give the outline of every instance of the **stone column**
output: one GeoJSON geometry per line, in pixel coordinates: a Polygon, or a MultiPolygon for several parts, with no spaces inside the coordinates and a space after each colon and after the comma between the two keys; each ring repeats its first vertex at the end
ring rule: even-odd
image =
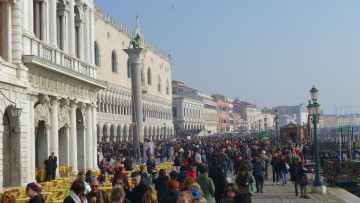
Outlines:
{"type": "Polygon", "coordinates": [[[93,129],[92,131],[93,124],[92,117],[93,119],[92,112],[92,108],[91,104],[87,104],[86,107],[86,132],[85,139],[86,145],[85,143],[86,161],[86,168],[88,169],[92,169],[93,167],[93,129]]]}
{"type": "Polygon", "coordinates": [[[77,106],[76,101],[71,101],[70,106],[71,110],[70,117],[70,128],[69,147],[69,153],[70,165],[72,168],[72,174],[75,175],[78,173],[77,156],[77,131],[76,116],[76,112],[77,106]]]}
{"type": "Polygon", "coordinates": [[[28,164],[29,169],[28,172],[28,182],[32,182],[36,181],[35,176],[35,151],[34,146],[36,146],[35,141],[35,128],[34,123],[35,123],[34,119],[35,117],[34,108],[35,102],[37,98],[37,95],[33,94],[30,95],[30,100],[29,113],[30,111],[29,118],[29,133],[28,152],[28,164]]]}
{"type": "Polygon", "coordinates": [[[85,61],[90,63],[90,41],[89,41],[91,33],[90,32],[90,25],[89,12],[89,8],[86,6],[84,6],[84,22],[85,20],[84,26],[84,30],[83,34],[84,38],[84,59],[85,61]]]}
{"type": "MultiPolygon", "coordinates": [[[[58,125],[59,127],[58,120],[58,114],[59,98],[57,97],[51,97],[50,106],[51,104],[51,123],[49,139],[49,148],[50,152],[54,152],[57,157],[59,158],[58,138],[58,125]]],[[[57,168],[56,173],[56,177],[60,176],[59,175],[59,168],[57,168]]],[[[59,160],[57,160],[57,164],[59,165],[59,160]]]]}
{"type": "Polygon", "coordinates": [[[33,17],[34,10],[33,6],[34,6],[33,2],[29,2],[31,3],[28,3],[28,15],[27,17],[29,20],[28,24],[29,22],[28,29],[29,27],[29,32],[32,33],[34,32],[33,28],[34,24],[33,26],[34,18],[33,17]]]}
{"type": "Polygon", "coordinates": [[[12,54],[12,62],[15,63],[22,64],[22,56],[23,48],[22,37],[23,31],[22,33],[23,28],[22,7],[22,1],[17,1],[17,2],[13,4],[11,18],[12,19],[7,22],[11,22],[11,35],[10,40],[11,38],[12,54]]]}
{"type": "Polygon", "coordinates": [[[93,131],[92,136],[93,154],[93,169],[98,169],[97,151],[97,110],[96,112],[97,107],[94,103],[92,106],[92,122],[93,127],[92,129],[93,131]]]}
{"type": "Polygon", "coordinates": [[[56,10],[57,4],[55,0],[50,0],[49,3],[49,38],[49,42],[51,46],[57,47],[57,14],[56,10]]]}
{"type": "MultiPolygon", "coordinates": [[[[89,39],[90,47],[90,61],[93,65],[95,63],[94,48],[94,41],[95,43],[94,36],[94,17],[93,8],[89,9],[89,18],[90,18],[89,22],[89,26],[90,40],[89,39]]],[[[94,78],[96,78],[96,74],[94,74],[94,78]]]]}
{"type": "Polygon", "coordinates": [[[47,33],[46,19],[47,15],[46,14],[46,10],[45,1],[41,1],[40,3],[39,1],[41,14],[40,24],[41,24],[40,28],[41,38],[44,42],[48,42],[48,39],[46,35],[47,33]]]}
{"type": "Polygon", "coordinates": [[[70,0],[69,3],[69,8],[68,25],[68,50],[69,54],[73,55],[74,57],[75,53],[75,30],[74,13],[74,0],[70,0]]]}
{"type": "Polygon", "coordinates": [[[139,49],[124,49],[125,52],[129,55],[131,63],[131,73],[132,77],[131,81],[132,85],[133,103],[134,107],[132,113],[135,118],[136,123],[135,128],[132,129],[134,130],[133,137],[133,144],[135,147],[139,146],[139,143],[144,143],[143,118],[142,112],[143,108],[142,94],[141,75],[141,70],[142,66],[141,62],[144,57],[146,51],[141,48],[137,48],[139,49]]]}

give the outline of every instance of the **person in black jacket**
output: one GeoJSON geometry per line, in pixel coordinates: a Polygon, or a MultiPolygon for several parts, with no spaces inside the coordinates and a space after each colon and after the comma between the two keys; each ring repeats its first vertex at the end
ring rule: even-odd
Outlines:
{"type": "Polygon", "coordinates": [[[160,199],[161,195],[165,193],[167,184],[169,180],[169,178],[166,174],[166,173],[165,169],[160,169],[158,177],[154,180],[155,188],[155,189],[157,192],[157,196],[158,200],[160,199]]]}
{"type": "Polygon", "coordinates": [[[129,197],[130,201],[133,203],[142,203],[142,199],[147,190],[151,190],[151,188],[143,183],[141,179],[141,174],[137,172],[133,172],[131,176],[132,178],[132,182],[134,186],[134,187],[131,192],[131,197],[129,197]]]}
{"type": "Polygon", "coordinates": [[[224,192],[225,192],[226,180],[224,173],[222,171],[223,169],[218,165],[217,161],[213,161],[212,165],[211,163],[211,167],[209,170],[208,175],[213,181],[215,185],[215,194],[214,192],[215,201],[218,203],[220,203],[222,198],[221,197],[224,192]]]}
{"type": "Polygon", "coordinates": [[[179,182],[180,186],[182,185],[185,178],[189,176],[187,170],[188,170],[187,166],[183,165],[180,167],[180,172],[177,177],[177,181],[179,182]]]}
{"type": "Polygon", "coordinates": [[[147,171],[150,176],[149,179],[149,181],[153,182],[155,178],[156,172],[156,164],[154,160],[154,156],[153,158],[152,154],[146,162],[147,171]]]}
{"type": "Polygon", "coordinates": [[[47,158],[44,162],[46,175],[46,181],[51,181],[52,179],[53,162],[51,159],[51,156],[49,156],[48,159],[47,158]]]}
{"type": "Polygon", "coordinates": [[[162,195],[161,196],[160,200],[159,198],[159,203],[177,203],[179,194],[179,191],[178,191],[180,187],[178,181],[171,179],[167,184],[167,188],[166,192],[162,195]]]}

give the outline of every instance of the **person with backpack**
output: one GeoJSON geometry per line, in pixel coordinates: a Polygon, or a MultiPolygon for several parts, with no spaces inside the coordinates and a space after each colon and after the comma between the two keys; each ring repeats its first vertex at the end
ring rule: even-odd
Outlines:
{"type": "Polygon", "coordinates": [[[255,178],[256,182],[256,189],[258,193],[260,189],[260,191],[262,194],[263,192],[264,174],[265,168],[263,164],[261,163],[260,158],[261,157],[255,157],[255,162],[253,166],[253,174],[255,178]]]}
{"type": "Polygon", "coordinates": [[[255,183],[255,180],[251,172],[248,164],[244,163],[242,163],[239,168],[239,172],[237,174],[235,178],[235,183],[237,186],[239,190],[239,193],[237,197],[243,200],[245,201],[243,202],[251,202],[251,198],[253,190],[252,188],[252,184],[255,183]]]}

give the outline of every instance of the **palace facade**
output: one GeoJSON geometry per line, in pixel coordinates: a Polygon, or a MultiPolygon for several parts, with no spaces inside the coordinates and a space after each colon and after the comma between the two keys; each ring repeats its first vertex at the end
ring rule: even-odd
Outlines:
{"type": "MultiPolygon", "coordinates": [[[[131,87],[128,72],[128,57],[122,49],[126,49],[133,33],[97,10],[91,0],[8,0],[0,2],[0,113],[2,120],[0,127],[0,190],[7,187],[25,186],[29,182],[35,181],[35,171],[44,168],[44,161],[53,151],[58,158],[58,165],[72,168],[72,173],[97,168],[97,141],[131,140],[131,87]],[[17,109],[21,110],[21,115],[15,113],[17,109]]],[[[173,133],[171,106],[171,64],[170,57],[163,54],[148,43],[144,43],[144,47],[148,50],[143,72],[144,82],[144,104],[145,136],[152,139],[168,136],[173,133]]]]}

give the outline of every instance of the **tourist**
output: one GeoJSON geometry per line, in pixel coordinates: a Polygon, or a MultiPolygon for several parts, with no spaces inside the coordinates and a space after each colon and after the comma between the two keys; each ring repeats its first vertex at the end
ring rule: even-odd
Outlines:
{"type": "MultiPolygon", "coordinates": [[[[176,180],[171,178],[169,181],[168,180],[166,191],[161,197],[159,202],[162,203],[176,203],[178,201],[179,191],[178,191],[180,187],[179,182],[176,180]]],[[[171,177],[171,175],[169,176],[171,177]]]]}
{"type": "Polygon", "coordinates": [[[180,172],[177,177],[178,183],[179,181],[180,186],[182,186],[183,182],[185,179],[185,178],[189,176],[187,170],[188,172],[187,166],[183,165],[180,167],[180,172]]]}
{"type": "Polygon", "coordinates": [[[190,191],[183,191],[179,193],[178,202],[176,203],[192,203],[193,197],[190,191]]]}
{"type": "Polygon", "coordinates": [[[38,194],[41,192],[41,187],[35,183],[33,182],[26,185],[26,195],[30,198],[29,203],[43,203],[44,201],[41,195],[38,194]]]}
{"type": "Polygon", "coordinates": [[[131,197],[129,197],[132,203],[141,203],[142,201],[142,199],[147,190],[151,190],[151,188],[147,185],[145,185],[142,181],[142,177],[140,173],[139,172],[135,172],[131,174],[132,179],[132,183],[133,187],[131,191],[131,197]]]}
{"type": "Polygon", "coordinates": [[[51,171],[52,169],[52,180],[55,180],[56,176],[57,162],[57,158],[54,154],[54,152],[52,152],[50,156],[50,160],[52,161],[53,165],[51,171]]]}
{"type": "Polygon", "coordinates": [[[184,191],[189,190],[189,186],[194,183],[196,183],[196,180],[190,176],[189,176],[185,178],[182,185],[181,184],[180,191],[184,191]]]}
{"type": "Polygon", "coordinates": [[[292,176],[293,176],[292,180],[294,181],[295,191],[295,195],[298,196],[298,185],[300,186],[301,198],[310,199],[310,198],[307,193],[307,186],[309,182],[306,173],[311,173],[312,171],[305,168],[304,167],[303,163],[298,156],[294,160],[293,164],[290,165],[290,169],[289,171],[292,176]]]}
{"type": "Polygon", "coordinates": [[[200,175],[196,178],[196,182],[200,185],[203,192],[204,197],[211,203],[214,203],[215,201],[213,198],[215,191],[215,186],[213,181],[211,178],[210,179],[206,173],[207,171],[205,166],[204,165],[200,165],[199,168],[200,175]]]}
{"type": "Polygon", "coordinates": [[[225,190],[226,180],[224,173],[222,171],[221,167],[217,164],[217,160],[213,158],[211,166],[208,173],[209,178],[211,178],[214,183],[215,188],[215,192],[214,194],[215,200],[217,203],[221,202],[221,197],[225,190]]]}
{"type": "MultiPolygon", "coordinates": [[[[69,196],[68,196],[64,199],[63,203],[86,203],[88,202],[85,196],[84,197],[85,186],[85,182],[81,180],[75,180],[72,184],[70,188],[69,196]]],[[[31,203],[30,200],[29,203],[31,203]]]]}
{"type": "Polygon", "coordinates": [[[232,183],[228,183],[225,188],[225,191],[222,196],[222,203],[235,203],[234,201],[234,197],[239,194],[239,190],[236,185],[237,184],[232,183]]]}
{"type": "Polygon", "coordinates": [[[44,162],[45,168],[46,177],[46,181],[50,181],[53,180],[52,177],[52,173],[54,165],[53,163],[55,163],[51,160],[51,156],[49,156],[48,159],[47,158],[44,162]]]}
{"type": "Polygon", "coordinates": [[[220,166],[222,169],[226,179],[227,175],[228,165],[229,160],[228,156],[224,153],[224,149],[221,149],[220,151],[220,155],[219,153],[217,158],[219,159],[217,161],[220,166]]]}
{"type": "Polygon", "coordinates": [[[279,173],[280,173],[278,169],[278,164],[277,166],[278,160],[277,153],[273,153],[273,157],[271,159],[270,163],[272,167],[273,184],[274,185],[276,184],[279,185],[279,181],[280,177],[279,173]]]}
{"type": "Polygon", "coordinates": [[[90,192],[85,195],[86,198],[89,203],[109,203],[109,197],[107,193],[105,191],[101,190],[100,189],[100,182],[96,179],[94,179],[94,180],[90,182],[91,190],[90,192]]]}
{"type": "Polygon", "coordinates": [[[235,183],[237,186],[239,190],[239,194],[241,197],[242,198],[246,200],[251,201],[251,196],[252,190],[251,186],[254,182],[255,184],[255,179],[251,173],[250,169],[248,164],[244,163],[242,163],[239,168],[241,169],[239,171],[235,178],[235,183]]]}
{"type": "Polygon", "coordinates": [[[255,162],[253,166],[253,174],[255,178],[256,182],[256,189],[258,193],[260,189],[261,194],[262,193],[263,193],[264,173],[265,169],[264,165],[260,162],[260,158],[259,157],[255,157],[255,162]]]}
{"type": "Polygon", "coordinates": [[[159,200],[161,196],[161,195],[165,193],[167,184],[169,180],[169,178],[166,174],[166,173],[165,169],[160,169],[158,177],[154,180],[155,188],[156,192],[157,190],[157,196],[159,200]]]}
{"type": "Polygon", "coordinates": [[[110,203],[131,203],[126,197],[126,195],[123,189],[119,186],[114,186],[111,191],[110,199],[110,203]]]}
{"type": "Polygon", "coordinates": [[[92,172],[93,171],[89,170],[86,172],[86,176],[85,181],[86,183],[90,183],[91,181],[95,179],[95,178],[96,177],[92,176],[92,172]]]}
{"type": "Polygon", "coordinates": [[[192,203],[206,203],[206,199],[201,197],[194,197],[192,203]]]}
{"type": "Polygon", "coordinates": [[[147,161],[146,162],[147,171],[150,176],[149,179],[149,180],[152,184],[154,180],[156,175],[156,164],[154,158],[155,157],[151,155],[147,161]]]}
{"type": "Polygon", "coordinates": [[[150,186],[150,181],[147,171],[147,166],[145,164],[141,164],[143,165],[140,165],[140,171],[139,171],[141,174],[143,183],[148,186],[150,186]]]}
{"type": "Polygon", "coordinates": [[[147,190],[142,199],[142,203],[158,203],[157,195],[151,190],[147,190]]]}
{"type": "Polygon", "coordinates": [[[77,180],[80,180],[84,182],[84,185],[85,189],[84,194],[86,194],[91,191],[91,189],[90,184],[86,183],[85,180],[85,175],[83,171],[79,171],[77,176],[77,180]]]}
{"type": "Polygon", "coordinates": [[[2,194],[1,199],[1,203],[17,203],[15,196],[10,192],[12,191],[6,191],[2,194]]]}
{"type": "Polygon", "coordinates": [[[284,157],[280,151],[278,154],[279,157],[277,163],[277,168],[280,172],[282,182],[282,186],[284,186],[286,183],[286,177],[287,171],[286,167],[285,154],[284,157]]]}

